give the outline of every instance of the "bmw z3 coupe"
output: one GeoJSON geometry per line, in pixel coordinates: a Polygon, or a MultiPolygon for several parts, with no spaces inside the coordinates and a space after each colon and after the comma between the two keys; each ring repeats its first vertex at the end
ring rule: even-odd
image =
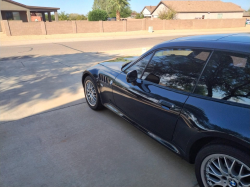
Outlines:
{"type": "Polygon", "coordinates": [[[121,57],[101,63],[89,68],[83,73],[82,80],[86,101],[91,109],[98,110],[104,106],[123,118],[151,137],[189,162],[195,164],[195,173],[200,187],[250,187],[250,34],[220,34],[216,35],[192,36],[171,40],[157,45],[138,58],[130,57],[121,57]]]}

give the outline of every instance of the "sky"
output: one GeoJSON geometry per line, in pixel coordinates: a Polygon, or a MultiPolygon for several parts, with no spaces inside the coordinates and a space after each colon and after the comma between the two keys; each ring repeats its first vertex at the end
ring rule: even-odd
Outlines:
{"type": "MultiPolygon", "coordinates": [[[[72,13],[87,14],[88,12],[92,10],[93,0],[14,0],[22,4],[34,6],[54,7],[56,7],[60,8],[60,11],[64,11],[67,13],[72,13]]],[[[151,6],[149,5],[155,6],[161,1],[159,0],[130,0],[130,5],[132,10],[139,12],[145,7],[143,6],[151,6]]],[[[236,4],[242,7],[243,9],[248,10],[250,7],[250,0],[223,0],[221,1],[227,2],[231,2],[236,4]]]]}

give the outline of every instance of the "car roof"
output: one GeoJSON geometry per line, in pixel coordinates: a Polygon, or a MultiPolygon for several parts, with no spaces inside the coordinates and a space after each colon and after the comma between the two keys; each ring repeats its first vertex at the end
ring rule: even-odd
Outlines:
{"type": "Polygon", "coordinates": [[[203,35],[193,36],[183,37],[168,41],[159,44],[152,48],[153,49],[167,47],[188,47],[203,48],[224,50],[241,52],[246,53],[250,53],[250,33],[237,33],[233,34],[225,34],[207,35],[203,35]]]}

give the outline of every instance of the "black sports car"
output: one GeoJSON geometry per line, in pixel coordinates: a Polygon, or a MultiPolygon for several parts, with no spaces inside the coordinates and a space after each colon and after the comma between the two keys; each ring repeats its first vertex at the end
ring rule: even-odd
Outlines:
{"type": "Polygon", "coordinates": [[[88,105],[94,110],[100,109],[104,106],[128,121],[142,131],[191,163],[195,163],[195,170],[197,179],[200,186],[246,187],[250,187],[250,34],[222,34],[218,35],[194,36],[181,38],[165,42],[157,45],[138,58],[130,57],[122,57],[101,63],[88,69],[83,73],[82,81],[88,105]]]}

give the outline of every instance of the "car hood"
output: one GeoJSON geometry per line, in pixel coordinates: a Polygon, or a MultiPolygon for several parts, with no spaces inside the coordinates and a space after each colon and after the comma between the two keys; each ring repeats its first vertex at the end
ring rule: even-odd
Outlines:
{"type": "Polygon", "coordinates": [[[103,62],[99,64],[102,65],[114,70],[121,71],[122,67],[125,67],[139,57],[135,56],[128,56],[126,57],[119,57],[103,62]]]}

